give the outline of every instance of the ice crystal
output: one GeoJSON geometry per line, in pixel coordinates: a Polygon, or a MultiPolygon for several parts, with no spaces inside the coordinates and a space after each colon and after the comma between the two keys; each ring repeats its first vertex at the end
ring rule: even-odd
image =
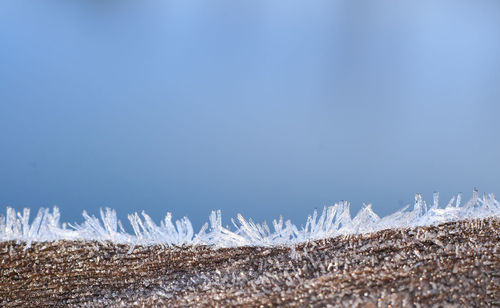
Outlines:
{"type": "Polygon", "coordinates": [[[346,200],[324,208],[319,216],[316,210],[306,220],[305,227],[299,228],[289,220],[284,221],[282,217],[272,223],[273,230],[265,223],[259,224],[247,219],[238,214],[236,220],[232,219],[235,230],[223,227],[220,209],[212,212],[207,222],[196,235],[187,216],[172,223],[172,214],[168,213],[159,226],[144,212],[140,215],[136,213],[127,216],[135,234],[126,233],[114,210],[107,208],[100,211],[100,219],[83,212],[84,223],[73,225],[61,223],[59,210],[56,206],[52,210],[41,208],[30,224],[30,210],[26,209],[17,213],[13,208],[7,207],[5,216],[0,214],[0,241],[12,240],[27,243],[28,248],[32,242],[63,240],[86,240],[109,241],[133,246],[158,244],[167,246],[188,244],[211,245],[218,247],[291,245],[295,243],[342,235],[373,232],[385,229],[424,226],[470,218],[500,217],[500,204],[492,194],[480,197],[477,190],[474,190],[472,197],[467,203],[461,206],[461,194],[451,199],[445,207],[439,207],[439,196],[436,192],[430,207],[419,194],[415,196],[415,202],[411,211],[409,205],[391,215],[381,218],[373,211],[370,204],[363,207],[353,219],[350,214],[350,205],[346,200]]]}

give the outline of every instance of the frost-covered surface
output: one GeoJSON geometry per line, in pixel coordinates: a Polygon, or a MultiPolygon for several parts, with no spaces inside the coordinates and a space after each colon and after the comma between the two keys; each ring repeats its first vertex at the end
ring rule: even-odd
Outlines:
{"type": "Polygon", "coordinates": [[[320,216],[316,211],[308,217],[305,226],[300,228],[281,217],[272,223],[272,229],[266,224],[257,224],[238,215],[236,220],[232,219],[234,230],[222,226],[220,211],[212,211],[208,222],[195,234],[190,220],[185,217],[173,223],[170,212],[158,226],[147,213],[127,215],[135,234],[126,233],[114,210],[107,208],[100,211],[100,219],[83,212],[84,221],[80,224],[72,225],[60,222],[59,208],[55,207],[51,210],[43,208],[39,210],[35,218],[30,222],[30,209],[24,209],[23,213],[7,207],[6,216],[0,215],[0,241],[14,240],[27,243],[28,248],[32,242],[63,240],[87,240],[108,241],[131,245],[131,249],[136,245],[176,245],[189,244],[213,245],[217,247],[253,246],[266,246],[285,245],[341,235],[372,232],[385,229],[424,226],[447,222],[473,218],[500,217],[500,204],[492,194],[479,197],[478,191],[474,190],[472,198],[462,205],[460,194],[452,198],[445,207],[439,205],[439,195],[435,192],[432,204],[428,204],[420,195],[416,195],[412,211],[408,206],[388,216],[381,218],[372,210],[371,205],[364,206],[353,219],[350,214],[349,202],[341,202],[324,208],[320,216]]]}

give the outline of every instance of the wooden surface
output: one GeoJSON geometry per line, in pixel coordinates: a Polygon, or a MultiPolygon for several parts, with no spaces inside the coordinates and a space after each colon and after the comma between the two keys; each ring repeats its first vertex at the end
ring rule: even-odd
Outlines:
{"type": "Polygon", "coordinates": [[[448,307],[500,306],[500,218],[491,218],[482,220],[463,221],[432,227],[398,230],[387,230],[372,234],[340,237],[286,247],[271,248],[253,247],[218,249],[207,247],[136,247],[129,254],[129,247],[110,243],[68,241],[36,243],[25,250],[25,245],[12,242],[0,242],[0,307],[87,306],[91,307],[106,306],[169,306],[319,306],[406,307],[438,305],[448,307]]]}

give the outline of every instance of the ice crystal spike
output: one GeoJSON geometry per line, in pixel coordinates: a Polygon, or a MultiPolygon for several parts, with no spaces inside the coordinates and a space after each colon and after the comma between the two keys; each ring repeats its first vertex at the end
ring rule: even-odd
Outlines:
{"type": "Polygon", "coordinates": [[[390,215],[380,218],[372,209],[371,204],[365,205],[353,219],[350,214],[350,205],[346,200],[324,208],[320,214],[316,210],[307,219],[304,227],[300,229],[289,220],[284,221],[282,217],[272,222],[272,231],[266,223],[259,224],[238,214],[236,220],[232,220],[235,230],[223,227],[221,211],[212,211],[209,217],[209,223],[204,224],[200,231],[195,235],[191,222],[186,217],[173,222],[171,213],[167,213],[166,218],[157,225],[151,217],[144,212],[127,215],[135,234],[126,233],[114,210],[107,208],[101,210],[98,218],[83,211],[83,223],[67,228],[67,224],[60,224],[59,209],[55,206],[52,210],[41,208],[30,223],[30,209],[25,209],[21,212],[16,212],[13,208],[7,207],[5,216],[0,214],[0,241],[12,241],[25,242],[27,248],[34,242],[61,240],[84,240],[111,241],[117,243],[129,244],[131,250],[138,245],[210,245],[218,247],[229,247],[249,245],[258,246],[292,245],[296,243],[341,235],[372,232],[384,229],[423,226],[471,218],[500,217],[500,204],[492,194],[484,194],[481,198],[479,192],[475,189],[470,200],[461,206],[462,194],[453,197],[445,207],[439,207],[439,194],[434,192],[432,206],[428,207],[420,194],[416,194],[413,209],[408,206],[390,215]]]}

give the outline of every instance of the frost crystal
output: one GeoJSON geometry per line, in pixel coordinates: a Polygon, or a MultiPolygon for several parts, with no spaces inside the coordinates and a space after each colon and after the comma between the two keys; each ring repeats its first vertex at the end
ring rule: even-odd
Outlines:
{"type": "Polygon", "coordinates": [[[190,220],[185,217],[173,223],[170,212],[158,226],[147,213],[142,212],[142,216],[136,213],[127,216],[134,231],[134,235],[126,233],[114,210],[107,208],[100,211],[100,219],[83,212],[84,222],[76,225],[61,224],[59,210],[56,206],[51,210],[41,208],[31,223],[29,222],[30,210],[26,209],[17,213],[13,208],[7,207],[6,216],[0,215],[0,241],[9,241],[26,242],[28,247],[34,242],[61,240],[87,240],[108,241],[131,245],[132,249],[135,245],[152,245],[157,244],[169,246],[176,245],[212,245],[218,247],[291,245],[296,243],[341,235],[372,232],[384,229],[423,226],[472,218],[500,217],[500,204],[492,194],[479,197],[478,191],[474,190],[472,198],[462,206],[461,201],[462,196],[453,197],[445,207],[439,207],[439,195],[435,192],[432,204],[430,208],[420,195],[416,195],[413,210],[409,210],[409,205],[391,215],[381,218],[373,212],[370,205],[364,205],[355,217],[351,219],[349,203],[344,201],[324,208],[319,217],[317,211],[307,218],[305,226],[300,229],[289,221],[283,221],[282,217],[272,223],[273,231],[266,223],[260,224],[247,220],[238,213],[236,221],[232,219],[235,230],[223,227],[220,210],[212,212],[208,221],[195,236],[190,220]]]}

